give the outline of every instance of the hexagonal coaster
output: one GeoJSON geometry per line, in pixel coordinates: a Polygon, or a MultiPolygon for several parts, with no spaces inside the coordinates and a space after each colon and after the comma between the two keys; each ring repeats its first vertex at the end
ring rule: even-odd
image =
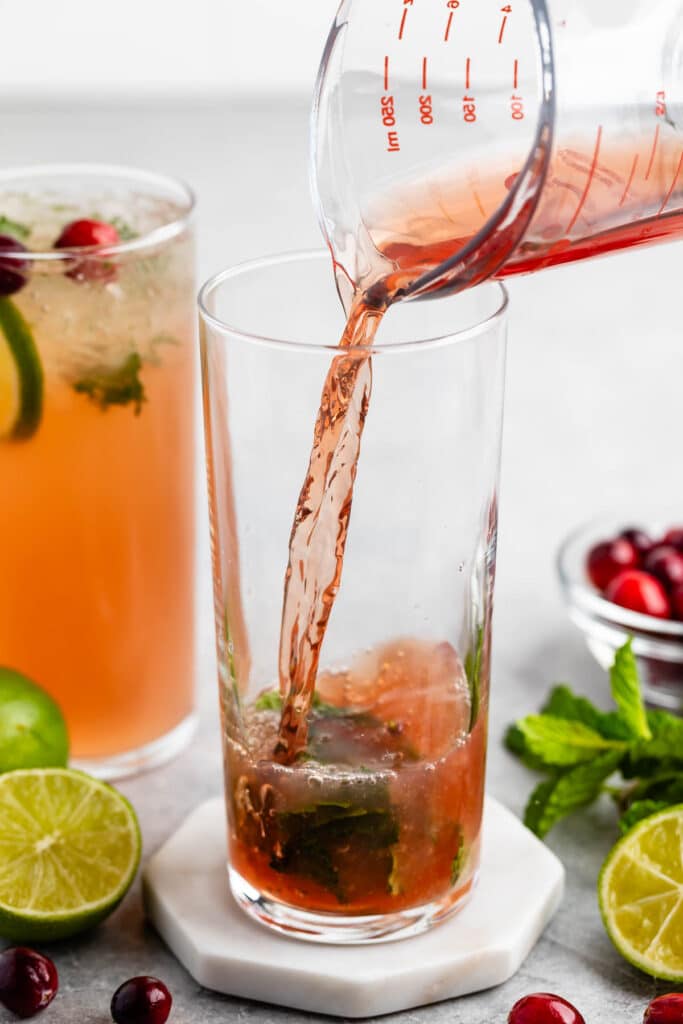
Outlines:
{"type": "Polygon", "coordinates": [[[322,1014],[361,1018],[390,1013],[486,989],[507,981],[519,968],[558,907],[564,891],[564,870],[558,859],[505,808],[489,796],[485,807],[482,868],[478,885],[469,903],[451,919],[425,934],[403,940],[362,946],[318,945],[281,936],[258,924],[239,908],[230,894],[226,868],[226,831],[223,801],[215,798],[199,807],[148,863],[143,881],[148,915],[173,952],[201,985],[219,992],[322,1014]]]}

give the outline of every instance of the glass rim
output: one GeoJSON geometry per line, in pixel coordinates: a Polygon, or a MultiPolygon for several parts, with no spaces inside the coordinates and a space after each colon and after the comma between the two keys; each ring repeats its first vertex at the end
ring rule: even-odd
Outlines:
{"type": "Polygon", "coordinates": [[[215,274],[206,281],[199,292],[197,301],[202,321],[223,335],[229,335],[251,344],[277,348],[282,350],[338,353],[342,351],[349,353],[358,352],[365,356],[398,354],[462,343],[473,339],[487,332],[494,324],[504,321],[509,307],[509,293],[501,281],[488,281],[476,287],[494,288],[498,291],[500,300],[493,311],[470,326],[437,336],[387,345],[353,346],[343,349],[337,344],[320,344],[273,337],[248,331],[234,325],[212,313],[208,306],[209,299],[222,285],[239,277],[244,274],[274,267],[279,264],[287,264],[325,259],[331,260],[329,250],[318,248],[283,252],[241,262],[215,274]]]}
{"type": "Polygon", "coordinates": [[[124,255],[156,247],[171,240],[183,232],[192,221],[196,210],[196,196],[194,190],[182,179],[156,172],[124,165],[87,162],[63,163],[53,163],[7,167],[0,170],[0,190],[14,179],[39,179],[54,176],[87,177],[136,181],[171,189],[184,199],[184,208],[179,216],[134,238],[107,246],[97,245],[33,251],[0,250],[3,260],[29,261],[47,263],[73,260],[74,256],[93,255],[111,257],[124,255]]]}

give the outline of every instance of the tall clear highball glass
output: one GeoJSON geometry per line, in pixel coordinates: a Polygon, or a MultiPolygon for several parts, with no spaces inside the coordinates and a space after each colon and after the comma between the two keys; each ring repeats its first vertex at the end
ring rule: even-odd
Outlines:
{"type": "MultiPolygon", "coordinates": [[[[484,783],[501,431],[503,408],[507,297],[501,285],[489,284],[455,298],[399,304],[389,311],[372,348],[347,349],[348,357],[370,363],[373,381],[355,484],[342,574],[321,652],[304,746],[292,763],[275,755],[284,697],[279,650],[290,534],[310,454],[325,379],[345,325],[327,253],[304,253],[266,259],[227,270],[207,283],[200,294],[202,372],[213,553],[214,591],[229,842],[229,878],[234,897],[246,911],[273,928],[311,940],[359,943],[414,934],[449,916],[469,897],[478,875],[484,783]]],[[[341,539],[331,531],[321,543],[334,546],[341,539]]]]}

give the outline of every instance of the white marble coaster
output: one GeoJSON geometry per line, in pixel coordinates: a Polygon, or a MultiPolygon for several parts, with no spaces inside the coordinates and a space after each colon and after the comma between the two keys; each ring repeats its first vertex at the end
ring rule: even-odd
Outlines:
{"type": "Polygon", "coordinates": [[[200,984],[218,992],[323,1014],[357,1018],[380,1015],[475,992],[503,983],[517,971],[558,907],[564,890],[564,870],[559,860],[506,809],[489,796],[485,808],[482,869],[479,884],[469,903],[450,920],[425,934],[402,941],[365,946],[331,946],[303,942],[273,933],[247,916],[232,899],[227,879],[224,804],[219,798],[200,806],[149,862],[143,880],[148,915],[173,952],[200,984]]]}

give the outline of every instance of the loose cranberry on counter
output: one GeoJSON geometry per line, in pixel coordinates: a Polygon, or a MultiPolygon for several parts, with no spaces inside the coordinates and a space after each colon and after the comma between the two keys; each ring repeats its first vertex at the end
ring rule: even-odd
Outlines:
{"type": "Polygon", "coordinates": [[[645,556],[653,546],[654,543],[648,534],[640,528],[636,527],[630,527],[621,532],[620,537],[630,542],[638,552],[641,557],[645,556]]]}
{"type": "Polygon", "coordinates": [[[26,947],[13,947],[4,950],[0,955],[0,1003],[21,1018],[29,1018],[45,1008],[51,1003],[58,991],[58,975],[54,963],[48,958],[26,947]]]}
{"type": "Polygon", "coordinates": [[[653,548],[646,557],[643,566],[645,570],[655,576],[668,588],[683,584],[683,555],[671,545],[660,545],[653,548]]]}
{"type": "Polygon", "coordinates": [[[585,1024],[585,1020],[578,1010],[560,996],[547,993],[536,993],[527,996],[518,1001],[509,1013],[508,1024],[585,1024]]]}
{"type": "Polygon", "coordinates": [[[683,527],[676,527],[669,530],[664,537],[662,543],[673,547],[683,552],[683,527]]]}
{"type": "MultiPolygon", "coordinates": [[[[120,242],[119,232],[110,224],[88,219],[79,219],[65,226],[55,244],[55,248],[63,248],[74,249],[90,247],[108,248],[116,245],[120,242]]],[[[77,280],[95,280],[110,281],[116,278],[116,269],[112,261],[92,255],[78,260],[67,275],[77,280]]]]}
{"type": "Polygon", "coordinates": [[[614,577],[624,570],[637,567],[640,562],[638,551],[630,541],[622,538],[600,543],[593,547],[589,553],[587,563],[588,574],[592,582],[599,590],[604,591],[614,577]]]}
{"type": "Polygon", "coordinates": [[[30,260],[6,255],[14,253],[19,254],[29,253],[26,247],[12,236],[0,234],[0,297],[5,297],[16,293],[27,283],[30,266],[30,260]]]}
{"type": "Polygon", "coordinates": [[[627,570],[615,577],[609,585],[605,593],[606,599],[620,606],[633,611],[663,619],[669,618],[671,614],[671,605],[665,589],[659,580],[644,571],[636,570],[627,570]]]}
{"type": "Polygon", "coordinates": [[[683,1021],[683,994],[672,993],[667,995],[660,996],[652,1001],[646,1010],[644,1018],[644,1024],[681,1024],[683,1021]]]}
{"type": "Polygon", "coordinates": [[[164,1024],[168,1018],[172,1007],[172,997],[164,983],[155,978],[144,976],[130,979],[121,985],[114,994],[111,1004],[111,1015],[116,1024],[164,1024]]]}

